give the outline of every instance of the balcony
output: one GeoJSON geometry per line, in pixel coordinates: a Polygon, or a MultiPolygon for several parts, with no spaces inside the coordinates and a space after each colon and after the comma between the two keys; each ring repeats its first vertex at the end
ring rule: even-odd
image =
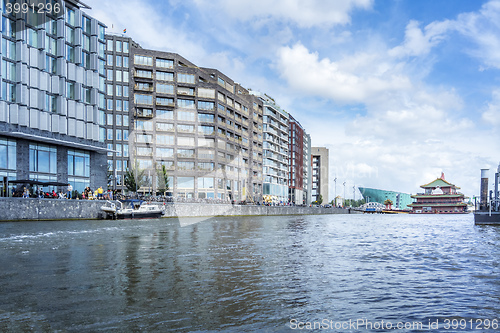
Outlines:
{"type": "Polygon", "coordinates": [[[153,118],[154,115],[153,110],[149,109],[136,109],[134,113],[134,116],[138,118],[153,118]]]}

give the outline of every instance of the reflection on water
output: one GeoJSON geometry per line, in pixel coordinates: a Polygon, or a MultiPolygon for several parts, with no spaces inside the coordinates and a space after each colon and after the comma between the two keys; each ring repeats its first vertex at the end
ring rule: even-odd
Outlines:
{"type": "MultiPolygon", "coordinates": [[[[323,216],[237,217],[217,218],[181,226],[176,219],[112,221],[73,221],[0,224],[0,331],[49,331],[58,330],[81,331],[111,330],[118,331],[291,331],[291,319],[303,322],[324,321],[342,322],[361,319],[375,321],[439,323],[439,331],[448,332],[443,325],[445,319],[500,319],[500,281],[499,277],[500,228],[488,226],[474,227],[471,215],[446,216],[333,215],[323,216]]],[[[358,327],[357,331],[368,331],[363,327],[358,327]]]]}

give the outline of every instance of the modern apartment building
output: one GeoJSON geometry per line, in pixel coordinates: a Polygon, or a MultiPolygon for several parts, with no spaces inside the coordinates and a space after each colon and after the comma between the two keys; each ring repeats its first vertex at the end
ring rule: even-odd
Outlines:
{"type": "Polygon", "coordinates": [[[289,191],[288,196],[289,202],[296,204],[310,204],[310,179],[311,171],[310,138],[305,131],[301,124],[291,115],[289,115],[289,134],[288,151],[289,167],[289,191]]]}
{"type": "Polygon", "coordinates": [[[140,48],[140,46],[130,38],[118,35],[114,35],[106,34],[106,64],[105,68],[106,78],[106,110],[104,118],[102,121],[105,125],[105,141],[107,145],[108,154],[108,187],[114,189],[122,190],[125,188],[124,183],[124,174],[129,167],[130,146],[129,141],[130,130],[133,118],[130,115],[132,111],[133,97],[133,89],[130,84],[131,80],[131,66],[130,51],[131,47],[140,48]]]}
{"type": "Polygon", "coordinates": [[[169,192],[176,197],[195,198],[214,198],[239,201],[260,201],[262,196],[262,131],[263,111],[262,102],[238,84],[217,70],[208,68],[200,68],[178,54],[140,48],[136,43],[123,37],[107,35],[108,112],[106,142],[115,152],[107,157],[112,170],[117,170],[116,187],[124,190],[122,174],[128,167],[136,173],[145,170],[143,179],[138,179],[139,191],[155,193],[166,187],[160,169],[165,166],[168,176],[169,192]],[[125,56],[128,63],[128,82],[125,81],[125,56]],[[124,42],[129,48],[129,54],[125,55],[124,42]],[[125,93],[127,83],[130,91],[125,93]],[[129,110],[123,108],[126,102],[129,110]],[[121,52],[116,50],[121,47],[121,52]]]}
{"type": "Polygon", "coordinates": [[[323,147],[311,147],[312,183],[312,200],[316,202],[321,194],[323,200],[323,204],[329,203],[329,185],[328,181],[329,167],[329,152],[327,148],[323,147]]]}
{"type": "MultiPolygon", "coordinates": [[[[1,80],[0,117],[0,179],[5,180],[36,180],[46,182],[71,183],[75,189],[82,191],[87,185],[94,188],[106,185],[106,149],[103,133],[99,120],[104,111],[105,26],[83,12],[87,7],[78,0],[67,1],[46,1],[55,9],[57,4],[58,11],[41,14],[30,10],[26,13],[8,14],[7,1],[2,1],[1,53],[2,63],[0,74],[1,80]]],[[[3,190],[6,182],[2,181],[2,194],[11,193],[3,190]]]]}
{"type": "Polygon", "coordinates": [[[263,173],[264,177],[263,186],[263,195],[271,197],[273,201],[282,202],[288,202],[289,198],[288,192],[289,176],[288,177],[289,167],[289,117],[288,113],[280,108],[271,97],[265,94],[255,93],[251,92],[262,101],[264,108],[263,140],[264,154],[264,163],[263,173]]]}

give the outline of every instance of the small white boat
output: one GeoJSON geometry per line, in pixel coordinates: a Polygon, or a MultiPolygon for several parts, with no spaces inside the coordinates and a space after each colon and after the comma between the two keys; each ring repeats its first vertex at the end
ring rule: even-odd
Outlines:
{"type": "Polygon", "coordinates": [[[132,204],[130,208],[124,208],[122,202],[118,201],[120,207],[118,208],[115,202],[107,201],[107,205],[102,206],[101,209],[104,213],[104,218],[109,219],[119,219],[142,218],[158,218],[165,214],[165,207],[160,205],[153,204],[141,203],[138,207],[132,204]]]}

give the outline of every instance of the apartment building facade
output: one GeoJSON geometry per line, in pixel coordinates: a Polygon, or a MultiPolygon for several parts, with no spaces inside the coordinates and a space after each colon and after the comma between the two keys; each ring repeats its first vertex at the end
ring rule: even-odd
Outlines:
{"type": "Polygon", "coordinates": [[[0,47],[2,62],[0,74],[1,80],[0,117],[0,177],[3,181],[0,193],[9,194],[14,184],[5,189],[6,181],[27,180],[72,184],[75,189],[82,191],[85,186],[97,187],[106,185],[106,151],[100,117],[104,109],[105,26],[84,12],[87,6],[78,1],[47,1],[54,8],[58,3],[59,12],[38,13],[30,11],[26,13],[9,13],[6,2],[2,1],[2,42],[0,47]]]}
{"type": "Polygon", "coordinates": [[[156,193],[166,188],[163,175],[159,170],[164,166],[167,171],[169,192],[175,197],[245,201],[259,201],[262,196],[262,103],[245,89],[216,69],[200,68],[178,54],[144,49],[129,39],[108,35],[107,40],[109,57],[107,66],[109,107],[106,143],[115,152],[107,157],[110,169],[117,170],[117,177],[111,180],[118,189],[125,189],[123,175],[128,169],[143,173],[144,177],[138,180],[138,191],[156,193]],[[125,41],[129,47],[127,82],[124,81],[124,54],[117,53],[117,43],[121,43],[122,52],[125,41]],[[129,91],[124,92],[128,83],[129,91]],[[129,104],[125,111],[124,103],[129,104]],[[118,67],[117,61],[123,65],[118,67]]]}
{"type": "Polygon", "coordinates": [[[281,109],[271,97],[265,94],[251,92],[262,101],[264,109],[263,138],[264,155],[263,168],[263,195],[268,197],[274,202],[283,202],[284,203],[289,201],[289,191],[288,187],[289,181],[289,116],[287,112],[281,109]]]}
{"type": "Polygon", "coordinates": [[[329,169],[329,152],[327,148],[323,147],[312,147],[311,150],[312,181],[312,201],[318,201],[320,194],[323,200],[323,204],[329,203],[329,185],[328,181],[329,169]]]}
{"type": "Polygon", "coordinates": [[[289,166],[289,189],[288,198],[289,202],[296,204],[308,204],[311,202],[310,197],[310,178],[311,172],[310,137],[300,123],[291,115],[289,115],[289,133],[288,152],[289,166]]]}

